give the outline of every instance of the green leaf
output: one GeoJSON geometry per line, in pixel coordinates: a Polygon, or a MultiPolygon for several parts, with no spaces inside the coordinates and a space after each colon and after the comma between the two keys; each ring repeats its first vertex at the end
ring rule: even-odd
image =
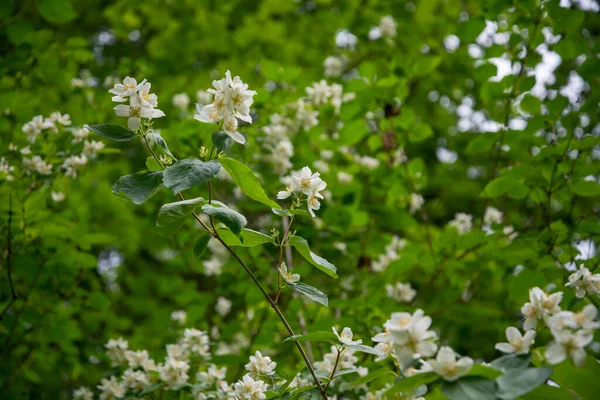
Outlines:
{"type": "Polygon", "coordinates": [[[229,173],[233,179],[243,192],[249,197],[270,207],[277,209],[281,207],[267,196],[259,181],[251,169],[239,161],[229,158],[220,158],[219,162],[229,173]]]}
{"type": "Polygon", "coordinates": [[[528,393],[537,387],[543,384],[549,379],[552,374],[552,368],[529,368],[525,369],[510,370],[496,380],[498,387],[498,392],[497,396],[502,399],[513,399],[528,393]]]}
{"type": "Polygon", "coordinates": [[[39,5],[39,9],[40,13],[47,21],[55,23],[61,23],[68,22],[77,17],[77,14],[73,8],[69,0],[40,0],[39,5]]]}
{"type": "Polygon", "coordinates": [[[527,113],[532,114],[536,114],[540,113],[541,107],[541,100],[537,97],[530,94],[525,95],[520,104],[521,109],[527,113]]]}
{"type": "Polygon", "coordinates": [[[465,376],[479,376],[484,377],[490,379],[495,379],[503,375],[503,371],[493,367],[487,366],[480,364],[475,364],[471,369],[465,376]]]}
{"type": "Polygon", "coordinates": [[[355,345],[345,345],[342,347],[346,348],[351,349],[351,350],[361,352],[378,356],[382,356],[382,353],[373,347],[365,345],[359,344],[355,345]]]}
{"type": "Polygon", "coordinates": [[[241,232],[239,236],[237,236],[230,231],[224,229],[219,231],[220,237],[224,240],[227,245],[234,247],[253,247],[269,243],[275,243],[274,238],[270,236],[264,234],[250,229],[244,228],[241,232]]]}
{"type": "Polygon", "coordinates": [[[364,137],[368,134],[367,128],[363,119],[358,119],[353,121],[345,123],[343,127],[339,130],[339,144],[344,145],[351,146],[356,144],[364,137]]]}
{"type": "Polygon", "coordinates": [[[433,372],[427,372],[423,373],[419,373],[409,377],[398,380],[393,386],[386,391],[387,394],[400,393],[404,393],[412,391],[422,385],[425,385],[433,382],[439,379],[441,377],[433,372]]]}
{"type": "Polygon", "coordinates": [[[151,156],[146,159],[146,167],[151,171],[162,171],[162,169],[156,160],[153,156],[151,156]]]}
{"type": "Polygon", "coordinates": [[[501,370],[506,371],[517,369],[523,369],[527,368],[530,364],[532,356],[530,355],[511,355],[503,356],[497,359],[492,361],[491,364],[494,368],[501,370]]]}
{"type": "Polygon", "coordinates": [[[291,217],[292,215],[292,213],[287,210],[279,208],[272,208],[272,212],[277,215],[282,217],[285,216],[291,217]]]}
{"type": "Polygon", "coordinates": [[[575,393],[582,399],[596,399],[600,389],[600,365],[594,357],[588,355],[584,367],[579,367],[575,366],[568,360],[555,366],[551,379],[564,389],[575,393]]]}
{"type": "Polygon", "coordinates": [[[600,185],[598,182],[590,180],[585,180],[581,179],[574,182],[571,186],[572,191],[576,194],[583,197],[600,197],[600,185]]]}
{"type": "Polygon", "coordinates": [[[163,182],[165,186],[171,189],[175,194],[194,186],[208,181],[218,174],[220,167],[218,162],[214,160],[206,162],[196,159],[184,159],[165,169],[164,173],[163,182]]]}
{"type": "Polygon", "coordinates": [[[142,204],[149,198],[159,191],[162,186],[162,172],[142,171],[129,175],[123,176],[113,185],[112,190],[115,194],[122,192],[132,200],[136,204],[142,204]]]}
{"type": "Polygon", "coordinates": [[[336,267],[325,259],[313,253],[310,249],[307,241],[301,237],[297,236],[292,236],[289,240],[289,244],[293,246],[304,258],[317,268],[331,277],[338,278],[336,271],[336,267]]]}
{"type": "Polygon", "coordinates": [[[376,370],[370,372],[365,376],[359,378],[353,382],[351,386],[355,387],[369,383],[380,378],[387,377],[396,377],[396,374],[391,370],[385,367],[383,367],[376,370]]]}
{"type": "Polygon", "coordinates": [[[305,284],[301,282],[295,283],[288,283],[288,285],[296,291],[302,294],[306,297],[318,303],[328,307],[328,299],[326,294],[315,288],[311,286],[305,284]]]}
{"type": "Polygon", "coordinates": [[[227,226],[234,234],[239,235],[243,227],[247,224],[247,220],[243,215],[236,211],[231,209],[224,205],[215,207],[214,205],[210,204],[205,204],[202,208],[202,212],[210,216],[214,217],[227,226]]]}
{"type": "Polygon", "coordinates": [[[496,400],[496,390],[494,381],[492,380],[476,377],[466,377],[454,382],[449,382],[445,381],[442,385],[441,390],[443,394],[452,400],[496,400]]]}
{"type": "Polygon", "coordinates": [[[339,339],[333,332],[323,331],[317,331],[315,332],[311,332],[307,334],[303,335],[296,335],[286,338],[283,342],[292,340],[297,341],[320,342],[324,342],[339,343],[339,339]]]}
{"type": "Polygon", "coordinates": [[[489,153],[492,147],[497,140],[497,135],[493,133],[483,133],[475,135],[475,138],[470,141],[466,149],[466,153],[472,155],[476,154],[489,153]]]}
{"type": "Polygon", "coordinates": [[[96,125],[86,125],[85,127],[94,132],[104,137],[114,141],[128,141],[136,137],[136,135],[134,132],[122,127],[118,125],[104,124],[98,124],[96,125]]]}
{"type": "Polygon", "coordinates": [[[523,396],[522,395],[522,399],[527,400],[574,400],[573,395],[564,389],[559,387],[552,386],[544,384],[539,386],[532,391],[523,396]]]}
{"type": "Polygon", "coordinates": [[[172,158],[174,161],[178,161],[177,160],[170,151],[166,142],[159,133],[155,132],[156,131],[152,131],[147,134],[147,138],[150,145],[155,144],[159,146],[165,154],[172,158]]]}
{"type": "Polygon", "coordinates": [[[229,135],[228,135],[224,132],[213,132],[212,135],[212,140],[213,144],[215,147],[219,152],[224,151],[231,147],[234,142],[229,135]]]}
{"type": "Polygon", "coordinates": [[[212,236],[209,232],[203,232],[199,238],[197,240],[193,248],[193,254],[195,259],[197,259],[202,256],[202,255],[205,251],[212,236]]]}
{"type": "Polygon", "coordinates": [[[158,214],[156,224],[157,226],[162,228],[161,232],[168,236],[172,234],[179,229],[184,222],[186,217],[190,216],[195,210],[199,206],[205,203],[204,199],[200,197],[197,198],[165,204],[161,207],[158,214]]]}
{"type": "Polygon", "coordinates": [[[141,396],[152,392],[165,386],[165,383],[157,383],[147,387],[141,392],[138,394],[141,396]]]}
{"type": "Polygon", "coordinates": [[[408,136],[410,142],[417,143],[425,140],[433,135],[433,131],[430,125],[422,123],[417,123],[413,127],[409,129],[408,136]]]}

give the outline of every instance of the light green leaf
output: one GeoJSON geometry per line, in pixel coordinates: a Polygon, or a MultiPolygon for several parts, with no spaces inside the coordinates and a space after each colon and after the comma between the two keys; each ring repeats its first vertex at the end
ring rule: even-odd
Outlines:
{"type": "Polygon", "coordinates": [[[151,156],[146,159],[146,167],[151,171],[162,171],[162,169],[156,160],[153,156],[151,156]]]}
{"type": "Polygon", "coordinates": [[[292,236],[289,240],[289,244],[293,246],[304,258],[317,268],[331,277],[338,278],[336,271],[336,267],[328,261],[312,252],[310,249],[307,241],[301,237],[297,236],[292,236]]]}
{"type": "Polygon", "coordinates": [[[408,133],[409,141],[415,143],[423,141],[433,135],[433,131],[430,125],[422,123],[418,123],[409,129],[408,133]]]}
{"type": "Polygon", "coordinates": [[[393,371],[386,367],[384,367],[373,371],[371,371],[365,376],[359,378],[352,383],[353,388],[354,387],[366,384],[383,377],[390,378],[390,383],[392,378],[397,376],[393,371]]]}
{"type": "Polygon", "coordinates": [[[296,291],[302,294],[306,297],[318,303],[328,307],[328,299],[326,294],[315,288],[311,286],[305,284],[301,282],[295,283],[288,283],[288,285],[296,291]]]}
{"type": "Polygon", "coordinates": [[[205,203],[204,199],[200,197],[192,199],[170,203],[164,205],[160,208],[156,223],[157,226],[162,228],[161,232],[168,236],[178,230],[185,221],[186,217],[190,216],[195,210],[199,206],[205,203]]]}
{"type": "Polygon", "coordinates": [[[253,230],[244,228],[241,232],[239,236],[237,236],[230,231],[225,229],[219,230],[220,237],[224,240],[227,245],[234,247],[253,247],[269,243],[275,243],[274,238],[270,236],[264,234],[253,230]]]}
{"type": "Polygon", "coordinates": [[[251,169],[239,161],[229,158],[220,158],[219,162],[229,173],[233,179],[243,192],[249,197],[270,207],[278,209],[281,207],[267,196],[259,181],[256,177],[251,169]]]}
{"type": "Polygon", "coordinates": [[[373,347],[365,345],[359,344],[355,345],[344,345],[344,348],[347,348],[352,350],[355,351],[361,352],[378,356],[382,356],[382,353],[373,347]]]}
{"type": "Polygon", "coordinates": [[[214,217],[227,226],[234,234],[239,235],[243,227],[247,224],[247,220],[243,215],[236,211],[229,208],[224,205],[215,207],[214,205],[210,204],[205,204],[202,208],[202,212],[206,214],[214,217]]]}
{"type": "Polygon", "coordinates": [[[194,186],[208,181],[218,174],[220,167],[218,162],[214,160],[206,162],[196,159],[184,159],[165,169],[164,174],[163,182],[165,186],[171,189],[175,194],[194,186]]]}
{"type": "Polygon", "coordinates": [[[136,137],[136,135],[134,132],[122,127],[118,125],[102,124],[98,124],[96,125],[86,125],[85,127],[94,132],[104,137],[114,141],[128,141],[136,137]]]}
{"type": "Polygon", "coordinates": [[[314,332],[311,332],[307,334],[303,335],[296,335],[286,338],[283,342],[292,340],[297,341],[320,342],[328,342],[337,344],[339,341],[338,337],[332,332],[324,331],[318,331],[314,332]]]}
{"type": "Polygon", "coordinates": [[[210,240],[212,236],[209,232],[203,232],[199,238],[197,240],[194,246],[193,251],[194,258],[197,259],[202,256],[202,255],[205,251],[210,240]]]}
{"type": "Polygon", "coordinates": [[[159,191],[162,186],[162,172],[142,171],[140,172],[124,176],[123,176],[113,185],[112,190],[115,194],[122,192],[132,200],[136,204],[142,204],[149,198],[159,191]]]}
{"type": "Polygon", "coordinates": [[[73,8],[71,4],[70,0],[39,0],[39,9],[40,13],[47,21],[55,23],[61,23],[68,22],[77,17],[77,14],[73,8]]]}
{"type": "Polygon", "coordinates": [[[588,355],[584,366],[580,367],[574,366],[570,360],[561,363],[555,366],[551,379],[564,389],[575,393],[580,399],[595,399],[600,391],[600,365],[594,357],[588,355]]]}
{"type": "Polygon", "coordinates": [[[585,180],[581,179],[574,182],[571,186],[572,191],[576,194],[583,197],[600,197],[600,185],[598,182],[590,180],[585,180]]]}

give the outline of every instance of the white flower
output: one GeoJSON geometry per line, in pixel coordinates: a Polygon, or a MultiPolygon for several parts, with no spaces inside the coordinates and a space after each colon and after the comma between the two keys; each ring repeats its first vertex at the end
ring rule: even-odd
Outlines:
{"type": "Polygon", "coordinates": [[[354,159],[357,164],[365,168],[370,171],[375,169],[380,165],[380,161],[377,159],[372,157],[355,155],[354,159]]]}
{"type": "Polygon", "coordinates": [[[404,312],[398,313],[393,313],[391,319],[386,322],[383,326],[389,331],[389,337],[393,343],[394,347],[394,354],[400,365],[404,368],[412,362],[413,358],[417,356],[430,357],[434,355],[437,349],[437,345],[433,342],[438,338],[435,332],[429,330],[432,322],[431,318],[424,315],[423,311],[419,309],[412,314],[404,312]]]}
{"type": "Polygon", "coordinates": [[[322,190],[326,188],[326,183],[320,178],[320,174],[318,172],[312,173],[309,167],[305,167],[301,170],[300,174],[292,176],[292,188],[295,188],[295,191],[298,190],[307,195],[311,195],[322,190]]]}
{"type": "Polygon", "coordinates": [[[196,105],[197,113],[193,116],[197,121],[208,123],[214,123],[223,120],[223,129],[233,140],[241,144],[245,144],[246,140],[237,130],[238,126],[237,118],[248,123],[252,123],[252,119],[249,114],[250,108],[253,102],[253,97],[257,92],[248,89],[248,85],[243,83],[238,76],[232,79],[228,70],[224,79],[212,81],[215,89],[209,89],[208,92],[214,95],[214,101],[206,106],[199,104],[196,105]]]}
{"type": "Polygon", "coordinates": [[[472,229],[472,215],[464,213],[456,213],[454,220],[450,221],[448,225],[453,226],[457,229],[459,235],[463,235],[468,232],[472,229]]]}
{"type": "Polygon", "coordinates": [[[173,96],[172,101],[173,105],[178,108],[182,110],[186,110],[188,108],[190,101],[190,99],[187,93],[178,93],[173,96]]]}
{"type": "Polygon", "coordinates": [[[412,301],[415,297],[417,293],[412,287],[410,283],[403,283],[399,282],[394,285],[390,284],[386,285],[386,291],[388,296],[398,302],[404,302],[408,303],[412,301]]]}
{"type": "Polygon", "coordinates": [[[137,96],[130,96],[130,105],[118,105],[114,107],[115,112],[117,116],[128,117],[128,128],[133,131],[134,131],[140,127],[142,118],[150,119],[155,118],[159,118],[165,116],[164,112],[155,108],[149,104],[156,103],[155,95],[151,95],[155,97],[146,96],[148,97],[143,100],[137,96]]]}
{"type": "Polygon", "coordinates": [[[257,378],[261,374],[269,376],[273,375],[275,373],[274,368],[275,370],[277,364],[271,360],[271,358],[267,356],[262,356],[261,351],[256,351],[254,356],[249,357],[250,362],[245,365],[245,369],[250,372],[250,376],[257,378]]]}
{"type": "Polygon", "coordinates": [[[598,310],[594,305],[588,304],[579,312],[574,314],[574,319],[578,326],[583,329],[591,330],[600,328],[600,322],[596,321],[598,310]]]}
{"type": "Polygon", "coordinates": [[[93,400],[93,392],[87,388],[85,387],[81,387],[73,391],[73,400],[93,400]]]}
{"type": "Polygon", "coordinates": [[[339,335],[335,327],[331,327],[334,333],[338,338],[342,344],[349,345],[357,345],[362,343],[362,340],[357,340],[353,341],[352,338],[353,338],[353,334],[352,330],[348,327],[345,327],[339,335]]]}
{"type": "Polygon", "coordinates": [[[325,76],[328,77],[338,77],[342,75],[344,71],[345,61],[344,57],[329,56],[324,60],[325,76]]]}
{"type": "Polygon", "coordinates": [[[55,122],[57,122],[62,125],[67,126],[71,125],[70,115],[68,114],[62,114],[59,112],[55,112],[50,115],[50,119],[55,122]]]}
{"type": "Polygon", "coordinates": [[[189,347],[185,345],[185,342],[180,344],[167,344],[166,347],[168,357],[176,360],[187,361],[189,357],[189,347]]]}
{"type": "Polygon", "coordinates": [[[130,389],[137,392],[141,391],[145,388],[151,384],[150,377],[148,374],[142,371],[135,371],[131,369],[127,369],[123,374],[123,385],[130,389]]]}
{"type": "Polygon", "coordinates": [[[52,191],[51,193],[51,197],[54,202],[61,202],[65,200],[65,195],[63,194],[65,193],[52,191]]]}
{"type": "Polygon", "coordinates": [[[501,224],[503,221],[503,213],[497,209],[493,207],[487,207],[487,208],[484,215],[484,222],[490,224],[501,224]]]}
{"type": "Polygon", "coordinates": [[[73,139],[71,143],[79,143],[83,141],[89,134],[89,129],[84,127],[83,128],[77,129],[72,131],[73,139]]]}
{"type": "Polygon", "coordinates": [[[208,335],[203,331],[196,329],[190,328],[184,330],[184,336],[182,340],[182,344],[185,351],[197,354],[203,357],[207,357],[210,356],[210,340],[208,335]]]}
{"type": "Polygon", "coordinates": [[[242,379],[234,384],[235,392],[239,399],[243,399],[260,400],[266,399],[266,395],[264,393],[267,391],[268,385],[264,382],[260,380],[254,380],[249,374],[245,374],[242,379]]]}
{"type": "Polygon", "coordinates": [[[397,25],[393,17],[389,15],[381,18],[379,24],[379,28],[382,36],[387,37],[396,37],[397,33],[397,25]]]}
{"type": "Polygon", "coordinates": [[[204,106],[205,105],[210,104],[213,100],[213,95],[207,91],[203,90],[197,90],[196,95],[197,103],[204,106]]]}
{"type": "Polygon", "coordinates": [[[148,352],[145,350],[137,351],[133,351],[129,350],[125,352],[125,357],[128,363],[130,368],[142,367],[150,359],[148,352]]]}
{"type": "Polygon", "coordinates": [[[222,316],[223,316],[227,315],[230,311],[232,306],[232,302],[226,298],[221,296],[217,299],[217,303],[215,307],[215,310],[222,316]]]}
{"type": "Polygon", "coordinates": [[[126,388],[123,384],[119,382],[115,376],[112,376],[108,379],[101,379],[101,385],[96,386],[101,392],[100,399],[107,400],[111,399],[124,397],[126,393],[126,388]]]}
{"type": "Polygon", "coordinates": [[[117,102],[125,102],[128,97],[132,97],[136,94],[139,89],[146,81],[142,81],[138,86],[136,79],[128,76],[124,80],[122,84],[115,84],[113,88],[109,90],[109,92],[116,95],[112,99],[112,101],[117,102]]]}
{"type": "Polygon", "coordinates": [[[578,270],[574,273],[569,276],[569,282],[564,286],[573,287],[576,289],[576,295],[579,299],[585,297],[586,293],[595,294],[600,294],[600,274],[592,274],[582,263],[578,270]]]}
{"type": "Polygon", "coordinates": [[[126,358],[125,355],[128,348],[128,342],[123,339],[120,336],[117,340],[111,338],[105,346],[107,350],[106,351],[107,355],[110,359],[113,366],[118,366],[125,362],[126,358]]]}
{"type": "Polygon", "coordinates": [[[538,320],[543,320],[546,315],[552,314],[560,312],[559,302],[561,302],[563,294],[560,292],[550,295],[546,294],[544,291],[537,287],[530,289],[529,294],[530,302],[523,304],[525,305],[521,308],[521,312],[526,318],[523,327],[524,330],[534,329],[537,325],[538,320]]]}
{"type": "Polygon", "coordinates": [[[330,87],[325,80],[321,80],[320,82],[316,82],[311,86],[305,89],[308,97],[311,102],[317,106],[328,103],[328,98],[332,96],[331,88],[330,87]]]}
{"type": "Polygon", "coordinates": [[[586,355],[584,348],[586,346],[593,340],[593,334],[585,330],[580,330],[574,333],[567,330],[561,330],[557,331],[553,330],[554,341],[550,343],[546,349],[545,354],[546,359],[549,363],[554,365],[562,362],[568,357],[570,357],[576,366],[581,366],[585,363],[586,355]]]}
{"type": "Polygon", "coordinates": [[[91,158],[95,158],[97,153],[102,150],[105,146],[103,142],[95,141],[97,140],[92,140],[91,142],[86,140],[84,143],[84,147],[83,152],[85,154],[89,157],[91,158]]]}
{"type": "Polygon", "coordinates": [[[282,262],[279,267],[278,269],[280,273],[282,278],[289,284],[293,284],[299,281],[300,279],[300,275],[295,273],[292,273],[288,272],[287,266],[285,262],[282,262]]]}
{"type": "Polygon", "coordinates": [[[188,363],[184,361],[177,360],[172,358],[168,358],[163,366],[159,366],[159,377],[161,381],[169,385],[183,384],[186,383],[189,377],[187,373],[190,367],[188,363]]]}
{"type": "Polygon", "coordinates": [[[435,373],[441,376],[447,381],[454,381],[469,372],[473,365],[473,360],[468,357],[463,357],[457,360],[454,350],[447,346],[443,346],[439,350],[435,360],[429,360],[427,363],[435,373]]]}
{"type": "Polygon", "coordinates": [[[61,168],[65,170],[64,175],[73,178],[73,179],[77,177],[77,170],[81,168],[87,164],[88,160],[85,154],[82,154],[78,156],[74,155],[65,159],[64,160],[61,168]]]}
{"type": "Polygon", "coordinates": [[[337,179],[340,184],[348,184],[352,182],[353,178],[354,177],[350,174],[343,171],[339,171],[337,175],[337,179]]]}
{"type": "Polygon", "coordinates": [[[529,352],[530,348],[534,341],[536,335],[536,331],[530,330],[526,331],[525,335],[522,335],[519,330],[515,327],[506,327],[506,335],[508,343],[504,342],[498,343],[495,346],[496,349],[500,351],[505,353],[526,354],[529,352]]]}
{"type": "Polygon", "coordinates": [[[186,321],[187,317],[186,311],[182,310],[176,310],[171,313],[170,319],[177,322],[181,325],[184,325],[186,321]]]}
{"type": "Polygon", "coordinates": [[[421,209],[424,203],[424,199],[421,195],[416,193],[412,193],[410,199],[410,206],[409,210],[411,214],[413,214],[417,211],[421,209]]]}

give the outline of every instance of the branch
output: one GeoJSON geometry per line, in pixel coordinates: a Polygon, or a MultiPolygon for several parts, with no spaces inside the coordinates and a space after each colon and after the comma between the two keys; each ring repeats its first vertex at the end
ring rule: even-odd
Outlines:
{"type": "Polygon", "coordinates": [[[9,201],[8,222],[7,245],[7,272],[11,293],[11,298],[3,310],[0,314],[0,322],[6,313],[17,299],[17,295],[16,294],[12,277],[12,233],[11,229],[13,212],[12,209],[12,192],[9,192],[9,201]]]}

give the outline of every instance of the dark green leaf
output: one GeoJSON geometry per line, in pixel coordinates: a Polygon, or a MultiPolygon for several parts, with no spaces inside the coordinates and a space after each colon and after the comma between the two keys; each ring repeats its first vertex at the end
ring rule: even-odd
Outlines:
{"type": "Polygon", "coordinates": [[[253,230],[244,228],[241,232],[239,236],[237,236],[228,230],[219,230],[219,234],[226,244],[233,247],[253,247],[269,243],[275,243],[273,237],[264,234],[253,230]]]}
{"type": "Polygon", "coordinates": [[[382,354],[381,352],[370,346],[359,344],[355,345],[344,345],[344,347],[352,350],[355,351],[361,352],[378,356],[381,356],[382,354]]]}
{"type": "Polygon", "coordinates": [[[214,217],[227,226],[234,234],[239,235],[243,227],[247,224],[247,220],[242,214],[223,205],[221,206],[217,206],[210,204],[205,204],[202,208],[202,212],[213,217],[214,217]]]}
{"type": "Polygon", "coordinates": [[[196,159],[184,159],[165,169],[164,174],[163,182],[165,186],[171,189],[175,194],[194,186],[208,181],[218,174],[220,168],[220,164],[214,160],[206,162],[196,159]]]}
{"type": "Polygon", "coordinates": [[[419,373],[412,376],[400,379],[389,389],[385,392],[388,394],[399,393],[404,393],[412,391],[421,385],[425,385],[440,379],[440,376],[433,372],[426,372],[424,373],[419,373]]]}
{"type": "Polygon", "coordinates": [[[493,367],[487,366],[480,364],[475,364],[471,369],[465,376],[479,376],[484,377],[490,379],[495,379],[503,375],[503,371],[493,367]]]}
{"type": "Polygon", "coordinates": [[[136,135],[134,132],[122,127],[118,125],[102,124],[98,124],[96,125],[87,125],[86,127],[90,130],[104,137],[114,141],[128,141],[136,137],[136,135]]]}
{"type": "Polygon", "coordinates": [[[591,180],[585,180],[581,179],[572,183],[571,188],[574,193],[580,196],[585,197],[600,197],[600,185],[598,182],[591,180]]]}
{"type": "Polygon", "coordinates": [[[387,377],[390,381],[397,375],[393,371],[386,367],[383,367],[376,370],[370,372],[365,376],[359,378],[353,382],[352,381],[352,386],[358,386],[369,383],[380,378],[387,377]]]}
{"type": "Polygon", "coordinates": [[[213,144],[218,151],[224,151],[228,149],[233,143],[234,142],[229,135],[228,135],[224,132],[213,132],[212,135],[212,140],[213,144]]]}
{"type": "Polygon", "coordinates": [[[172,158],[174,161],[178,161],[176,159],[170,151],[166,142],[159,133],[155,132],[156,131],[152,131],[147,134],[148,143],[152,144],[150,145],[155,144],[159,146],[165,154],[172,158]]]}
{"type": "Polygon", "coordinates": [[[552,368],[528,368],[526,369],[519,369],[507,371],[503,376],[499,377],[496,381],[498,385],[498,397],[502,399],[513,399],[523,395],[531,391],[537,387],[543,384],[549,379],[552,374],[552,368]]]}
{"type": "Polygon", "coordinates": [[[204,199],[200,197],[192,199],[170,203],[164,205],[160,208],[156,224],[157,226],[162,228],[161,232],[168,236],[172,234],[179,229],[187,217],[191,215],[197,207],[205,203],[204,199]]]}
{"type": "Polygon", "coordinates": [[[445,381],[442,385],[441,389],[442,393],[452,400],[496,400],[496,390],[494,381],[492,380],[476,377],[466,377],[454,382],[449,382],[445,381]]]}
{"type": "Polygon", "coordinates": [[[287,284],[292,288],[302,294],[309,299],[328,307],[328,299],[326,294],[315,288],[305,284],[301,282],[297,282],[292,284],[293,283],[287,284]]]}
{"type": "Polygon", "coordinates": [[[47,21],[55,23],[62,23],[70,21],[78,16],[71,4],[70,0],[39,0],[39,9],[40,13],[47,21]]]}
{"type": "Polygon", "coordinates": [[[113,193],[123,192],[127,196],[136,204],[142,204],[149,198],[159,191],[162,186],[162,177],[163,173],[159,171],[155,172],[149,171],[142,171],[140,172],[124,176],[123,176],[113,185],[112,189],[113,193]]]}
{"type": "Polygon", "coordinates": [[[308,261],[313,265],[323,272],[330,276],[334,278],[338,278],[336,271],[336,267],[325,259],[313,253],[310,249],[307,241],[299,236],[292,236],[289,240],[289,244],[296,248],[297,251],[308,261]]]}
{"type": "Polygon", "coordinates": [[[194,258],[197,259],[202,256],[202,255],[205,251],[210,240],[212,236],[209,232],[203,232],[199,238],[197,240],[194,246],[193,251],[194,258]]]}

